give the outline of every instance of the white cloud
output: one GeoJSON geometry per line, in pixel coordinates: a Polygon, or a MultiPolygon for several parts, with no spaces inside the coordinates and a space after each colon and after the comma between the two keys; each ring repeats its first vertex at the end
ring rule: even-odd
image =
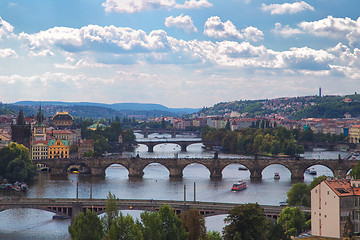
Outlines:
{"type": "Polygon", "coordinates": [[[0,58],[6,58],[11,57],[16,58],[17,56],[16,52],[14,50],[7,48],[5,49],[0,49],[0,58]]]}
{"type": "Polygon", "coordinates": [[[239,39],[237,40],[243,39],[255,42],[263,39],[263,32],[258,29],[254,27],[248,27],[240,32],[231,21],[222,22],[219,16],[213,16],[209,18],[208,18],[204,26],[204,34],[210,37],[216,38],[233,39],[239,39]]]}
{"type": "Polygon", "coordinates": [[[314,10],[314,8],[305,2],[303,1],[299,2],[290,3],[278,4],[273,4],[267,5],[263,3],[262,6],[262,10],[265,12],[270,11],[271,15],[282,14],[295,14],[302,11],[307,10],[315,11],[314,10]]]}
{"type": "Polygon", "coordinates": [[[167,47],[167,35],[165,31],[161,30],[155,30],[147,34],[141,30],[134,30],[130,28],[126,28],[111,26],[102,27],[95,25],[89,25],[79,29],[60,27],[55,27],[38,33],[32,34],[23,33],[19,34],[19,38],[24,41],[25,47],[31,51],[40,53],[42,51],[56,47],[68,52],[94,51],[118,53],[130,52],[147,52],[155,50],[165,50],[167,47]]]}
{"type": "Polygon", "coordinates": [[[352,46],[359,46],[360,42],[360,17],[356,21],[349,18],[335,18],[329,15],[327,18],[312,22],[301,22],[299,25],[300,28],[309,33],[318,36],[328,37],[341,39],[342,38],[346,38],[352,46]]]}
{"type": "Polygon", "coordinates": [[[280,35],[284,37],[288,37],[299,34],[303,33],[300,29],[296,28],[292,28],[288,25],[282,26],[282,24],[280,23],[276,23],[275,25],[275,29],[272,31],[276,34],[280,35]]]}
{"type": "Polygon", "coordinates": [[[183,8],[186,9],[198,8],[209,7],[214,6],[206,0],[186,0],[184,4],[176,4],[176,8],[183,9],[183,8]]]}
{"type": "Polygon", "coordinates": [[[254,42],[256,42],[260,40],[263,40],[263,32],[256,28],[251,26],[242,30],[243,35],[245,39],[246,40],[254,42]]]}
{"type": "Polygon", "coordinates": [[[0,40],[8,37],[12,36],[13,34],[14,27],[10,24],[4,20],[0,17],[0,40]]]}
{"type": "Polygon", "coordinates": [[[194,25],[192,20],[190,16],[181,14],[181,15],[176,17],[170,16],[166,18],[165,22],[165,26],[168,27],[174,27],[179,28],[184,30],[188,33],[195,32],[197,32],[197,28],[194,25]]]}
{"type": "Polygon", "coordinates": [[[171,9],[175,8],[180,9],[186,9],[195,8],[210,7],[213,5],[207,1],[209,0],[185,0],[184,4],[180,4],[176,3],[176,0],[118,0],[107,0],[101,5],[105,8],[105,12],[132,13],[149,10],[162,9],[171,9]]]}

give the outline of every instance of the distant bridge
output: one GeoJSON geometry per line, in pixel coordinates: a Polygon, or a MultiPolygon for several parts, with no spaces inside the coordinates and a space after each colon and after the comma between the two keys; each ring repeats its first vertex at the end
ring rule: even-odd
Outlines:
{"type": "Polygon", "coordinates": [[[193,135],[197,137],[201,137],[201,132],[199,131],[188,131],[177,129],[134,129],[134,133],[139,133],[143,135],[145,137],[143,138],[148,138],[150,134],[156,133],[163,134],[170,134],[172,138],[176,138],[176,135],[193,135]]]}
{"type": "MultiPolygon", "coordinates": [[[[3,199],[0,202],[0,211],[17,208],[25,208],[38,209],[51,212],[61,216],[65,216],[71,218],[78,215],[80,212],[84,212],[88,209],[98,214],[101,214],[105,212],[106,203],[106,199],[70,199],[52,198],[54,199],[46,198],[21,198],[13,200],[3,199]]],[[[233,208],[243,204],[229,203],[207,202],[187,201],[155,200],[116,199],[119,210],[125,210],[158,211],[160,207],[165,204],[173,208],[177,214],[190,209],[197,209],[202,215],[207,216],[226,214],[233,208]]],[[[261,206],[264,210],[265,216],[276,219],[284,207],[285,206],[261,206]]],[[[304,208],[301,210],[309,211],[309,208],[304,208]]]]}
{"type": "Polygon", "coordinates": [[[196,163],[204,165],[210,172],[210,177],[215,179],[222,177],[222,172],[225,167],[231,164],[240,164],[245,166],[250,172],[250,178],[253,180],[262,180],[262,171],[268,166],[275,164],[279,164],[287,168],[291,173],[291,179],[296,180],[303,180],[306,169],[315,165],[320,165],[328,167],[336,177],[344,178],[349,170],[357,163],[357,160],[345,159],[347,160],[337,159],[304,159],[274,158],[259,159],[237,158],[159,158],[121,157],[119,158],[92,158],[70,159],[51,159],[33,160],[33,164],[44,164],[49,167],[52,175],[66,175],[70,166],[77,165],[85,167],[93,175],[105,176],[105,171],[110,165],[119,164],[125,167],[129,173],[129,177],[142,177],[144,173],[143,171],[149,164],[158,163],[162,165],[168,169],[170,178],[181,178],[185,167],[191,164],[196,163]]]}
{"type": "Polygon", "coordinates": [[[136,142],[138,144],[143,144],[147,146],[148,148],[148,152],[153,152],[154,145],[155,146],[161,144],[176,144],[180,146],[181,147],[181,151],[186,152],[186,149],[189,145],[197,143],[202,143],[202,139],[201,138],[191,139],[185,139],[167,138],[164,138],[160,139],[137,139],[136,142]]]}

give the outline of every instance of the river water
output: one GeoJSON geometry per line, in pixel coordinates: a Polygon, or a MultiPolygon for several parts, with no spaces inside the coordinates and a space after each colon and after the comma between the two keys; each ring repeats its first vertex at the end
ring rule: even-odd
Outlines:
{"type": "MultiPolygon", "coordinates": [[[[223,178],[219,180],[210,180],[210,173],[204,165],[194,164],[185,167],[182,180],[170,180],[168,170],[160,164],[151,164],[144,169],[144,175],[142,179],[129,179],[127,170],[119,165],[112,165],[107,169],[105,178],[101,178],[74,174],[69,174],[65,177],[57,178],[51,177],[46,173],[40,173],[35,182],[27,193],[20,196],[31,198],[76,198],[76,186],[79,182],[79,198],[90,198],[90,185],[92,185],[92,198],[106,198],[110,190],[117,198],[128,199],[184,200],[184,185],[186,185],[186,198],[190,201],[194,200],[194,182],[196,191],[195,195],[196,201],[243,203],[256,202],[262,205],[278,205],[280,201],[285,201],[287,192],[293,184],[290,178],[290,171],[281,165],[271,165],[262,171],[263,178],[261,182],[250,182],[250,171],[240,171],[238,164],[229,165],[223,171],[223,178]],[[247,182],[248,189],[240,192],[230,192],[232,184],[242,179],[247,182]],[[274,180],[274,172],[280,173],[280,180],[274,180]]],[[[52,220],[53,213],[31,209],[13,209],[0,212],[0,239],[70,239],[67,230],[70,220],[52,220]]],[[[147,146],[141,145],[132,153],[123,153],[133,155],[138,154],[142,157],[173,157],[175,152],[181,157],[213,157],[213,152],[204,151],[201,144],[195,144],[188,146],[186,153],[180,152],[180,147],[173,144],[163,144],[154,147],[154,153],[147,153],[147,146]]],[[[346,157],[346,153],[320,150],[303,154],[305,158],[337,158],[340,153],[342,157],[346,157]]],[[[206,223],[208,230],[222,231],[224,216],[206,217],[206,223]]],[[[333,174],[327,167],[316,165],[317,176],[322,175],[332,176],[333,174]]],[[[304,173],[304,182],[310,183],[314,176],[304,173]]],[[[139,217],[140,211],[124,211],[125,214],[129,213],[135,217],[139,217]]],[[[237,155],[230,155],[220,154],[219,157],[240,157],[237,155]]],[[[154,134],[149,137],[168,137],[165,135],[158,135],[154,134]]],[[[2,193],[3,197],[9,197],[8,194],[2,193]]]]}

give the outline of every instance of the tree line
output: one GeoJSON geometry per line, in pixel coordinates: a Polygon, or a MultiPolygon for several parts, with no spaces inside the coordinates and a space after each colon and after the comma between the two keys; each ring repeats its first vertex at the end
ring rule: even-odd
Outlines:
{"type": "Polygon", "coordinates": [[[103,239],[114,240],[203,240],[239,240],[243,239],[264,240],[290,240],[290,236],[295,236],[310,228],[310,222],[303,212],[297,207],[286,207],[280,214],[278,219],[275,223],[265,217],[263,209],[256,203],[250,203],[237,206],[228,212],[228,216],[223,220],[227,225],[223,228],[222,235],[216,231],[206,231],[205,218],[195,209],[188,210],[177,216],[172,208],[164,204],[157,212],[144,212],[140,214],[140,219],[135,219],[129,215],[124,216],[118,209],[115,195],[109,193],[107,200],[105,213],[102,218],[98,217],[94,212],[87,210],[85,214],[82,212],[76,217],[68,229],[72,240],[99,240],[103,239]]]}

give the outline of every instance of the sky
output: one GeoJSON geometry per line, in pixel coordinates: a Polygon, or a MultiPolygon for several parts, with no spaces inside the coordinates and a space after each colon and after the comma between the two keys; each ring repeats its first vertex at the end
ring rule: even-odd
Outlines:
{"type": "Polygon", "coordinates": [[[345,95],[360,91],[360,0],[278,1],[274,0],[47,0],[0,0],[0,102],[11,103],[22,100],[115,103],[156,103],[176,108],[212,106],[217,103],[226,101],[317,95],[320,86],[324,95],[345,95]]]}

